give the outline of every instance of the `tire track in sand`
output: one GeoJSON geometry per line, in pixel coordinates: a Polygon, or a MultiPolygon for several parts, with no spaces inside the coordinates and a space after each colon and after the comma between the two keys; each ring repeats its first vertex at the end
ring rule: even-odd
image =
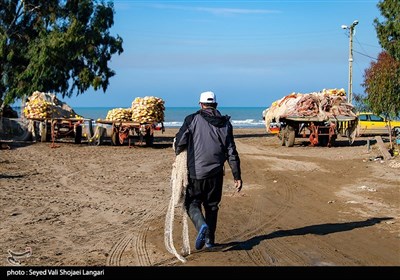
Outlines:
{"type": "Polygon", "coordinates": [[[134,253],[137,257],[139,266],[148,266],[152,265],[151,262],[148,251],[146,247],[146,238],[150,227],[151,221],[165,213],[167,206],[166,204],[159,204],[139,225],[139,231],[138,235],[133,238],[132,242],[134,253]]]}
{"type": "Polygon", "coordinates": [[[120,237],[118,241],[114,245],[110,251],[106,263],[107,266],[121,266],[122,257],[127,249],[128,245],[131,245],[133,250],[133,257],[136,261],[136,265],[141,266],[150,266],[151,262],[146,246],[146,238],[149,227],[150,221],[165,211],[167,205],[160,204],[151,211],[142,216],[134,222],[132,226],[140,230],[137,232],[131,232],[120,237]]]}
{"type": "Polygon", "coordinates": [[[125,235],[118,240],[111,249],[109,253],[106,261],[106,265],[109,266],[120,266],[121,262],[122,256],[126,249],[129,244],[134,237],[134,233],[130,233],[126,235],[125,235]]]}

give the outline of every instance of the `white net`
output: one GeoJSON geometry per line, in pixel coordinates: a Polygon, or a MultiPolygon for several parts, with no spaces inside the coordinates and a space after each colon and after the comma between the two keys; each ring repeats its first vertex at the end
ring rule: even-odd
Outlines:
{"type": "Polygon", "coordinates": [[[186,150],[176,156],[175,161],[172,168],[170,184],[171,184],[171,196],[169,204],[167,211],[165,222],[164,241],[166,248],[169,252],[175,255],[182,263],[187,261],[184,256],[190,255],[190,250],[187,218],[188,218],[184,205],[186,187],[188,183],[187,158],[187,154],[186,150]],[[177,208],[181,210],[182,216],[182,225],[183,223],[182,234],[183,242],[181,255],[178,253],[174,245],[173,233],[175,212],[177,208]]]}
{"type": "Polygon", "coordinates": [[[292,93],[272,103],[271,106],[264,111],[265,116],[264,116],[267,132],[271,132],[269,130],[271,122],[279,122],[281,118],[285,118],[289,116],[300,117],[318,117],[319,121],[323,121],[338,116],[347,116],[356,118],[356,114],[353,105],[347,102],[344,89],[323,89],[322,91],[309,93],[292,93]]]}

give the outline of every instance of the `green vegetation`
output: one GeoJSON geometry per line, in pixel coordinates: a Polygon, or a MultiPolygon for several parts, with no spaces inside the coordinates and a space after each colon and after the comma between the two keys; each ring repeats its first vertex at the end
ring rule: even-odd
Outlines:
{"type": "Polygon", "coordinates": [[[26,0],[22,1],[8,0],[0,0],[0,70],[1,74],[0,87],[0,104],[3,99],[3,106],[25,98],[35,91],[50,92],[70,97],[74,94],[78,95],[83,93],[92,86],[95,90],[101,89],[105,92],[109,84],[109,79],[116,74],[107,65],[115,53],[121,54],[123,50],[122,45],[123,39],[118,36],[114,37],[110,35],[110,29],[114,23],[114,9],[113,4],[94,0],[26,0]]]}
{"type": "Polygon", "coordinates": [[[385,20],[379,23],[378,19],[373,20],[377,31],[377,35],[380,43],[384,51],[379,54],[377,61],[373,61],[370,67],[365,70],[364,81],[362,85],[365,89],[367,96],[361,99],[364,103],[364,109],[368,109],[379,115],[383,115],[389,119],[399,117],[400,113],[400,2],[397,0],[383,0],[378,3],[378,7],[385,20]]]}

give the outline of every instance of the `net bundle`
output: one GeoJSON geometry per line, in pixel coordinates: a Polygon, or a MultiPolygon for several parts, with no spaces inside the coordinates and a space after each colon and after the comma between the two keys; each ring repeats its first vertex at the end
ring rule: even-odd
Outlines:
{"type": "Polygon", "coordinates": [[[157,122],[159,123],[164,122],[164,112],[165,108],[164,104],[164,100],[160,98],[152,96],[146,96],[144,97],[137,97],[133,100],[131,109],[132,111],[132,121],[142,123],[152,123],[157,122]]]}
{"type": "Polygon", "coordinates": [[[132,111],[130,108],[116,108],[109,110],[106,117],[106,120],[113,121],[131,121],[132,111]]]}
{"type": "Polygon", "coordinates": [[[279,122],[280,118],[293,117],[318,117],[321,121],[338,116],[345,116],[356,117],[353,105],[347,102],[345,89],[324,89],[320,92],[302,93],[292,93],[272,103],[270,107],[266,109],[264,118],[267,129],[268,129],[271,122],[279,122]]]}
{"type": "Polygon", "coordinates": [[[82,118],[82,116],[78,115],[73,109],[64,102],[58,100],[55,94],[41,92],[35,91],[28,99],[25,105],[23,112],[25,117],[29,119],[35,119],[58,118],[82,118]]]}

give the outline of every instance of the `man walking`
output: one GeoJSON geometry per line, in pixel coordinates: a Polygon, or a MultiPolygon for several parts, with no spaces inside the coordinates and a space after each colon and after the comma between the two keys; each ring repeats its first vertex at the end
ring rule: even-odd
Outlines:
{"type": "Polygon", "coordinates": [[[186,210],[198,233],[195,242],[195,248],[200,251],[206,244],[206,248],[212,248],[215,244],[215,236],[219,206],[222,196],[222,191],[224,171],[224,164],[227,160],[233,175],[235,187],[239,193],[242,187],[240,163],[239,157],[235,144],[233,134],[233,129],[228,116],[222,116],[217,109],[217,105],[216,95],[210,91],[201,93],[199,102],[201,109],[185,118],[184,122],[175,137],[175,151],[177,156],[182,151],[187,149],[187,163],[189,175],[189,183],[186,189],[185,204],[186,210]],[[204,207],[204,215],[202,207],[204,207]]]}

